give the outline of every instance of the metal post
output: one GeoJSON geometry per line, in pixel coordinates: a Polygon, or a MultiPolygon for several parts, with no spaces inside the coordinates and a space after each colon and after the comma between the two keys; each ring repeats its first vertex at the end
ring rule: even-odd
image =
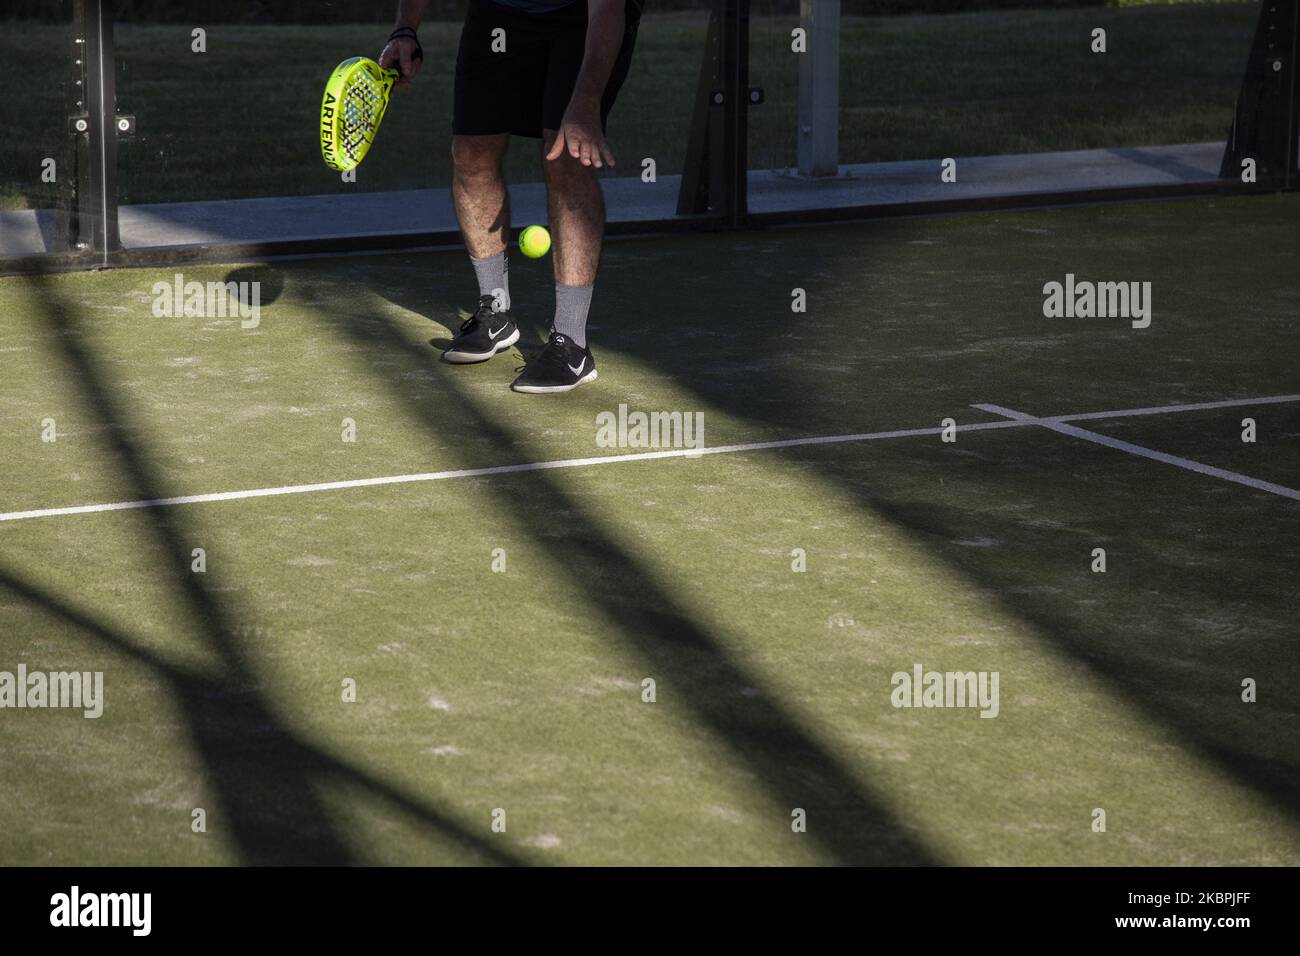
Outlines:
{"type": "Polygon", "coordinates": [[[1297,167],[1298,139],[1300,135],[1300,70],[1296,61],[1300,50],[1300,2],[1296,0],[1264,0],[1220,171],[1220,177],[1237,179],[1241,175],[1243,159],[1254,159],[1258,183],[1289,189],[1300,183],[1297,167]]]}
{"type": "Polygon", "coordinates": [[[89,243],[81,237],[79,198],[88,186],[87,171],[88,153],[85,136],[81,131],[82,126],[88,130],[88,122],[85,118],[85,0],[75,0],[72,4],[72,45],[70,60],[71,69],[65,91],[65,111],[69,125],[65,132],[71,139],[70,147],[64,151],[64,167],[59,174],[59,193],[56,226],[59,245],[67,252],[82,252],[89,248],[89,243]]]}
{"type": "Polygon", "coordinates": [[[749,48],[750,0],[732,0],[729,5],[732,21],[732,50],[731,79],[729,84],[727,145],[728,167],[728,196],[725,210],[728,222],[734,229],[744,226],[748,219],[747,191],[748,175],[748,111],[752,94],[749,85],[749,48]]]}
{"type": "Polygon", "coordinates": [[[800,25],[806,31],[807,49],[799,58],[798,125],[797,155],[799,174],[810,177],[834,176],[838,174],[838,145],[840,38],[840,0],[800,0],[800,25]]]}
{"type": "Polygon", "coordinates": [[[710,116],[715,105],[714,98],[721,88],[719,77],[722,48],[722,21],[721,0],[716,0],[710,14],[704,47],[703,60],[698,78],[695,104],[689,133],[684,167],[679,191],[677,215],[696,215],[704,213],[708,208],[710,116]]]}
{"type": "Polygon", "coordinates": [[[748,86],[749,24],[750,0],[715,0],[709,24],[677,209],[679,215],[710,213],[720,218],[727,226],[742,226],[747,219],[747,156],[748,110],[751,101],[761,102],[761,91],[751,91],[748,86]]]}
{"type": "Polygon", "coordinates": [[[76,110],[70,118],[71,133],[76,139],[76,187],[75,200],[68,216],[68,242],[73,248],[88,251],[103,265],[109,265],[110,255],[120,249],[117,200],[117,168],[118,118],[116,112],[115,67],[112,0],[74,0],[74,38],[77,64],[73,94],[76,110]]]}

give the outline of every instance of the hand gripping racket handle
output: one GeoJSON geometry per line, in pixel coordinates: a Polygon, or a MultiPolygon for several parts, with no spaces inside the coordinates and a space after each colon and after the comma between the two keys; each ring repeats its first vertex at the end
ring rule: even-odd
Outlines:
{"type": "MultiPolygon", "coordinates": [[[[405,39],[411,40],[415,46],[412,56],[415,60],[423,61],[423,50],[414,29],[409,27],[402,27],[394,30],[386,42],[390,44],[398,40],[405,39]]],[[[391,73],[395,73],[400,76],[400,69],[396,70],[389,68],[384,72],[391,73]]]]}

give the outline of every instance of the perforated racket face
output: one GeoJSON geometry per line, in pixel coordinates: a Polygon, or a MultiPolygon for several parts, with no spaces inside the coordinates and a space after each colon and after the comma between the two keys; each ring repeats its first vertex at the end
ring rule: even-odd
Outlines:
{"type": "Polygon", "coordinates": [[[369,150],[385,111],[397,71],[384,71],[373,61],[363,58],[354,58],[339,65],[328,82],[322,105],[322,155],[327,165],[338,170],[352,169],[359,164],[369,150]]]}

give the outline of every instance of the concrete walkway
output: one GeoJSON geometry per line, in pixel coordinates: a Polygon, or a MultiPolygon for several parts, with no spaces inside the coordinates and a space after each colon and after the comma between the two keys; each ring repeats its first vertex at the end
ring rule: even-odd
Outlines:
{"type": "MultiPolygon", "coordinates": [[[[858,209],[864,214],[896,214],[914,206],[958,208],[991,200],[1023,205],[1093,196],[1189,191],[1216,187],[1223,143],[980,157],[959,160],[956,183],[941,183],[939,160],[843,166],[838,177],[810,181],[785,170],[754,171],[749,174],[750,213],[775,219],[814,219],[858,209]]],[[[119,213],[121,239],[127,251],[160,250],[202,252],[206,259],[219,259],[223,248],[233,252],[316,243],[323,248],[343,247],[349,239],[364,240],[365,248],[381,248],[386,238],[456,234],[456,222],[446,187],[436,189],[121,206],[119,213]]],[[[675,212],[680,176],[669,176],[649,185],[636,178],[604,178],[609,216],[615,230],[639,223],[661,225],[677,219],[675,212]]],[[[0,211],[0,261],[54,252],[53,212],[49,211],[0,211]]],[[[512,215],[517,225],[546,222],[545,199],[541,183],[511,187],[512,215]]]]}

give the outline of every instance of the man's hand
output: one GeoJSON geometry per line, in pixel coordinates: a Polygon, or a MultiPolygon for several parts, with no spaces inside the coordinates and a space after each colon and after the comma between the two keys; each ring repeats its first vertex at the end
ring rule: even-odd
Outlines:
{"type": "Polygon", "coordinates": [[[398,87],[410,87],[422,64],[422,60],[413,55],[416,48],[416,41],[408,37],[400,37],[388,42],[379,57],[378,63],[381,68],[388,69],[397,63],[401,74],[397,82],[398,87]]]}
{"type": "Polygon", "coordinates": [[[546,155],[546,160],[556,160],[566,151],[585,166],[601,168],[605,165],[614,166],[615,160],[612,151],[603,134],[598,101],[575,95],[568,105],[553,145],[546,155]]]}

